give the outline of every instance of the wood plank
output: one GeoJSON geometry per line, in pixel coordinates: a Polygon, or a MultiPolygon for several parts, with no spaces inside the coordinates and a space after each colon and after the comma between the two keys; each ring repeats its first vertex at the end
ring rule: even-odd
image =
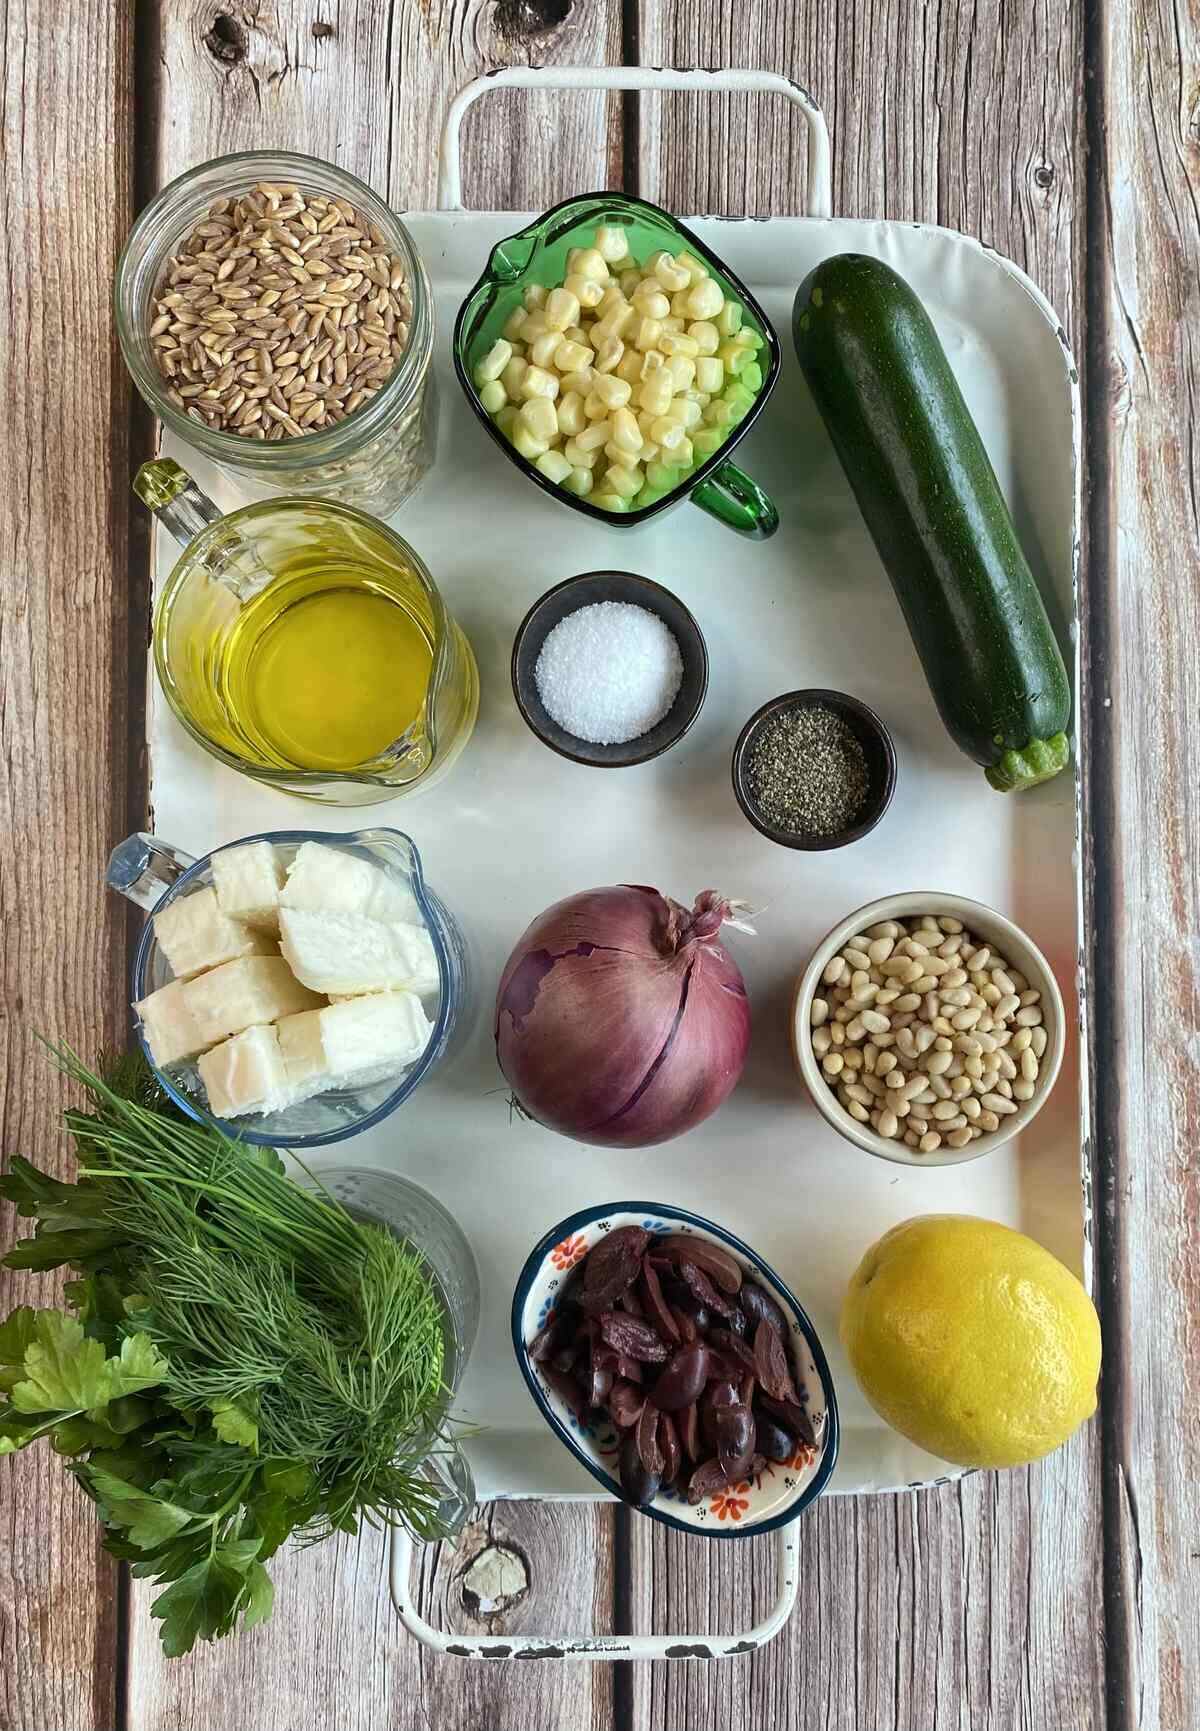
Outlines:
{"type": "MultiPolygon", "coordinates": [[[[819,1724],[831,1731],[939,1731],[951,1727],[982,1731],[1061,1724],[1083,1731],[1104,1724],[1098,1437],[1095,1425],[1052,1459],[1025,1472],[971,1476],[955,1486],[899,1497],[827,1500],[802,1524],[801,1600],[793,1623],[767,1650],[735,1666],[636,1667],[633,1685],[634,1725],[722,1723],[732,1710],[781,1728],[819,1724]]],[[[966,21],[954,6],[895,0],[825,0],[801,10],[776,0],[754,0],[741,10],[646,2],[639,11],[638,57],[644,64],[765,66],[798,79],[823,104],[832,134],[834,214],[939,222],[976,235],[1030,269],[1078,337],[1083,226],[1080,9],[1065,3],[1009,10],[984,0],[966,21]],[[879,76],[878,59],[886,43],[887,77],[879,76]]],[[[804,126],[778,99],[673,95],[640,99],[639,191],[675,210],[756,214],[801,212],[804,204],[804,126]]],[[[727,1628],[762,1614],[773,1584],[769,1545],[699,1547],[644,1522],[633,1522],[630,1570],[636,1628],[727,1628]]]]}
{"type": "MultiPolygon", "coordinates": [[[[70,1041],[87,1054],[126,1035],[124,913],[100,887],[104,861],[126,821],[128,387],[117,352],[106,289],[131,212],[132,44],[128,8],[82,0],[68,29],[49,6],[17,0],[0,10],[2,236],[0,278],[5,284],[0,350],[8,397],[0,433],[0,883],[4,936],[0,965],[0,1122],[4,1162],[18,1151],[65,1173],[69,1161],[59,1118],[66,1094],[33,1041],[35,1033],[70,1041]]],[[[100,1550],[95,1515],[44,1443],[0,1465],[0,1723],[17,1731],[78,1731],[115,1722],[117,1573],[100,1550]]],[[[55,1303],[58,1281],[0,1274],[0,1317],[18,1303],[55,1303]]],[[[3,1209],[3,1246],[19,1235],[15,1216],[3,1209]]]]}
{"type": "MultiPolygon", "coordinates": [[[[379,3],[337,7],[326,0],[275,0],[256,6],[229,3],[218,30],[211,9],[188,0],[159,0],[155,43],[147,57],[162,74],[144,94],[144,138],[159,184],[206,157],[252,146],[291,148],[335,159],[384,191],[398,208],[428,208],[435,201],[437,140],[446,103],[462,84],[492,65],[522,60],[603,61],[620,59],[619,7],[504,6],[379,3]],[[563,24],[543,30],[536,26],[561,12],[563,24]]],[[[172,1665],[162,1661],[145,1589],[135,1587],[127,1671],[129,1728],[201,1724],[209,1731],[245,1727],[251,1701],[255,1731],[301,1731],[301,1727],[492,1723],[606,1727],[612,1723],[611,1674],[601,1667],[478,1665],[432,1658],[402,1632],[386,1598],[386,1549],[378,1534],[279,1560],[275,1615],[266,1627],[172,1665]]],[[[512,1504],[481,1511],[455,1546],[440,1546],[422,1559],[419,1599],[424,1615],[444,1626],[503,1630],[611,1627],[613,1515],[609,1510],[512,1504]],[[461,1578],[493,1540],[527,1561],[529,1589],[497,1615],[471,1619],[461,1578]]],[[[603,97],[508,94],[485,96],[463,127],[465,200],[480,207],[544,207],[580,187],[607,184],[620,174],[619,107],[603,97]]]]}
{"type": "Polygon", "coordinates": [[[1200,639],[1200,520],[1194,405],[1200,381],[1194,289],[1200,267],[1200,109],[1194,71],[1200,48],[1200,17],[1194,7],[1162,8],[1142,3],[1095,12],[1091,72],[1102,90],[1089,135],[1093,183],[1089,262],[1089,377],[1097,408],[1092,425],[1091,559],[1110,579],[1092,590],[1092,727],[1097,819],[1093,862],[1096,904],[1109,917],[1095,924],[1094,976],[1108,987],[1097,1002],[1104,1049],[1121,1057],[1099,1076],[1104,1159],[1101,1276],[1107,1331],[1105,1474],[1110,1730],[1183,1731],[1200,1723],[1200,1419],[1197,1413],[1200,1181],[1194,1150],[1200,1133],[1196,961],[1200,930],[1200,741],[1195,725],[1200,639]]]}

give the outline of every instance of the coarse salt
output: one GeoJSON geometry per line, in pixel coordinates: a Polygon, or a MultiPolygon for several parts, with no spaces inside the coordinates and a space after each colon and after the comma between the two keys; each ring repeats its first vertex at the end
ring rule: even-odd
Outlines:
{"type": "Polygon", "coordinates": [[[642,736],[664,718],[674,703],[682,682],[683,662],[676,639],[660,617],[646,608],[625,602],[603,602],[583,606],[560,621],[545,638],[535,668],[535,685],[546,711],[559,726],[583,742],[607,745],[625,743],[642,736]]]}

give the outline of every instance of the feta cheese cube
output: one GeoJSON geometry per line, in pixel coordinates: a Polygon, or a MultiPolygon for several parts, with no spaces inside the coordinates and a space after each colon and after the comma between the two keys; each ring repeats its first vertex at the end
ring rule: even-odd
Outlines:
{"type": "Polygon", "coordinates": [[[333,1089],[363,1086],[396,1077],[422,1054],[433,1030],[417,995],[402,991],[359,996],[321,1009],[286,1017],[278,1025],[277,1034],[292,1098],[303,1098],[333,1089]]]}
{"type": "Polygon", "coordinates": [[[277,935],[279,894],[284,880],[284,869],[272,845],[264,840],[222,850],[211,857],[211,867],[218,905],[225,914],[243,921],[253,928],[277,935]]]}
{"type": "Polygon", "coordinates": [[[195,1055],[212,1042],[203,1035],[186,1001],[187,981],[174,980],[132,1006],[142,1023],[142,1029],[153,1063],[162,1067],[195,1055]]]}
{"type": "Polygon", "coordinates": [[[187,979],[203,971],[239,957],[274,952],[275,946],[264,934],[253,932],[244,922],[232,918],[220,909],[214,888],[207,887],[181,897],[153,916],[152,921],[156,939],[177,979],[187,979]]]}
{"type": "Polygon", "coordinates": [[[314,991],[345,996],[401,990],[425,994],[437,991],[440,982],[435,952],[428,932],[422,927],[385,924],[359,914],[319,912],[292,908],[282,902],[280,913],[282,953],[298,979],[314,991]]]}
{"type": "Polygon", "coordinates": [[[223,1042],[201,1056],[198,1062],[200,1075],[207,1093],[210,1110],[218,1117],[231,1118],[246,1114],[260,1115],[282,1109],[293,1102],[275,1027],[256,1025],[223,1042]]]}
{"type": "Polygon", "coordinates": [[[184,1000],[202,1036],[204,1046],[256,1024],[271,1023],[288,1014],[318,1007],[322,1000],[298,982],[281,955],[237,958],[185,983],[184,1000]]]}
{"type": "Polygon", "coordinates": [[[385,922],[400,922],[422,927],[424,923],[418,903],[410,889],[388,874],[383,868],[347,851],[315,842],[302,843],[290,867],[280,898],[282,906],[316,912],[359,914],[385,922]]]}

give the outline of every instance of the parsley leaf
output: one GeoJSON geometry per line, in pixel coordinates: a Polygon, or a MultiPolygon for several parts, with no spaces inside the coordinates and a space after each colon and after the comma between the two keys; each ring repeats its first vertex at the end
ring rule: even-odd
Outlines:
{"type": "Polygon", "coordinates": [[[212,1425],[215,1432],[224,1442],[245,1447],[253,1452],[257,1452],[258,1440],[258,1427],[256,1419],[241,1405],[231,1398],[218,1397],[208,1403],[212,1413],[212,1425]]]}
{"type": "Polygon", "coordinates": [[[25,1375],[25,1353],[35,1338],[36,1312],[30,1306],[22,1306],[12,1312],[0,1327],[0,1388],[7,1392],[25,1375]]]}
{"type": "Polygon", "coordinates": [[[191,1510],[179,1506],[89,1463],[86,1467],[76,1468],[77,1474],[98,1502],[104,1519],[111,1525],[125,1529],[132,1543],[146,1549],[159,1545],[173,1538],[198,1519],[191,1510]]]}
{"type": "Polygon", "coordinates": [[[24,1353],[25,1378],[12,1384],[12,1405],[21,1413],[61,1413],[71,1417],[84,1412],[103,1421],[103,1410],[110,1402],[163,1382],[168,1374],[167,1361],[145,1334],[135,1334],[122,1341],[119,1355],[109,1358],[102,1343],[86,1336],[79,1319],[53,1310],[33,1313],[32,1331],[24,1353]]]}
{"type": "Polygon", "coordinates": [[[214,1552],[189,1568],[152,1603],[151,1616],[162,1621],[161,1639],[164,1652],[168,1657],[182,1656],[191,1650],[197,1639],[211,1640],[230,1631],[243,1608],[253,1622],[262,1621],[270,1612],[270,1584],[261,1565],[255,1561],[258,1541],[237,1541],[216,1546],[214,1552]]]}

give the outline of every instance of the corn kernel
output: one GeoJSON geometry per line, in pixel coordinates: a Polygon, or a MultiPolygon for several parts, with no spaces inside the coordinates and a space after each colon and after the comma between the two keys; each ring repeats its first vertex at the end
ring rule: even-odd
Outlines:
{"type": "Polygon", "coordinates": [[[682,355],[695,360],[699,355],[699,346],[694,338],[678,332],[667,332],[665,325],[658,345],[666,356],[682,355]]]}
{"type": "Polygon", "coordinates": [[[624,380],[632,386],[640,383],[643,375],[643,355],[634,349],[628,348],[615,370],[615,376],[624,380]]]}
{"type": "Polygon", "coordinates": [[[512,346],[506,339],[500,338],[492,346],[487,353],[476,365],[473,376],[478,387],[499,378],[504,369],[512,358],[512,346]]]}
{"type": "Polygon", "coordinates": [[[650,429],[652,439],[657,443],[662,450],[670,450],[676,448],[683,440],[686,434],[686,429],[682,423],[668,414],[654,419],[650,429]]]}
{"type": "Polygon", "coordinates": [[[687,355],[670,355],[665,364],[665,371],[671,376],[676,393],[683,391],[692,386],[695,376],[695,362],[687,355]]]}
{"type": "Polygon", "coordinates": [[[610,276],[608,265],[598,249],[592,248],[571,249],[567,257],[567,268],[569,273],[576,273],[603,283],[607,282],[610,276]]]}
{"type": "Polygon", "coordinates": [[[534,461],[548,450],[548,443],[535,437],[518,417],[509,433],[510,441],[518,453],[530,461],[534,461]]]}
{"type": "Polygon", "coordinates": [[[536,459],[535,466],[541,474],[556,485],[561,485],[571,473],[571,465],[560,450],[548,450],[536,459]]]}
{"type": "Polygon", "coordinates": [[[672,313],[665,319],[661,321],[664,334],[682,334],[684,330],[684,322],[683,318],[672,313]]]}
{"type": "Polygon", "coordinates": [[[711,277],[703,277],[693,283],[687,294],[687,309],[693,319],[700,320],[712,319],[722,311],[725,299],[719,286],[711,277]]]}
{"type": "Polygon", "coordinates": [[[574,469],[585,469],[590,470],[597,462],[599,453],[597,448],[585,448],[580,445],[577,438],[569,438],[563,448],[563,453],[574,469]]]}
{"type": "Polygon", "coordinates": [[[653,488],[661,492],[666,491],[677,485],[679,478],[678,471],[659,461],[646,464],[645,477],[647,483],[653,488]]]}
{"type": "Polygon", "coordinates": [[[593,484],[593,478],[589,468],[580,466],[572,468],[561,484],[567,490],[578,496],[583,497],[591,492],[593,484]]]}
{"type": "Polygon", "coordinates": [[[725,434],[721,428],[700,426],[691,435],[694,454],[698,460],[704,460],[715,453],[725,441],[725,434]]]}
{"type": "Polygon", "coordinates": [[[653,278],[642,281],[630,298],[634,307],[645,317],[653,318],[660,321],[671,313],[671,304],[669,299],[657,286],[653,278]]]}
{"type": "Polygon", "coordinates": [[[599,449],[611,438],[611,423],[606,419],[591,421],[583,431],[575,436],[575,442],[582,450],[599,449]]]}
{"type": "Polygon", "coordinates": [[[591,495],[590,502],[597,507],[612,513],[620,513],[627,512],[630,507],[629,500],[612,491],[595,492],[591,495]]]}
{"type": "Polygon", "coordinates": [[[652,441],[643,442],[642,450],[638,453],[639,459],[644,464],[658,459],[660,455],[660,447],[652,441]]]}
{"type": "Polygon", "coordinates": [[[599,319],[592,325],[590,335],[593,344],[597,350],[606,342],[622,335],[636,315],[633,307],[626,301],[622,300],[611,309],[603,318],[599,319]]]}
{"type": "Polygon", "coordinates": [[[523,305],[526,312],[531,312],[541,309],[545,304],[548,297],[548,291],[545,286],[535,283],[531,283],[524,289],[522,297],[523,305]]]}
{"type": "Polygon", "coordinates": [[[499,379],[489,381],[483,385],[479,391],[479,402],[486,412],[493,415],[505,405],[508,399],[504,386],[499,379]]]}
{"type": "Polygon", "coordinates": [[[596,228],[594,239],[595,248],[606,262],[611,264],[625,257],[628,251],[628,247],[625,228],[613,225],[602,225],[596,228]]]}
{"type": "Polygon", "coordinates": [[[721,428],[727,428],[733,421],[733,412],[729,404],[721,397],[716,397],[703,409],[703,419],[706,424],[721,428]]]}
{"type": "Polygon", "coordinates": [[[501,375],[501,381],[509,398],[514,400],[518,397],[523,379],[528,368],[528,362],[522,357],[514,356],[508,363],[501,375]]]}
{"type": "Polygon", "coordinates": [[[656,278],[665,291],[674,292],[688,288],[692,278],[692,271],[664,251],[656,256],[652,268],[656,278]]]}
{"type": "Polygon", "coordinates": [[[733,335],[740,329],[742,322],[742,308],[736,301],[730,300],[725,302],[716,317],[715,322],[718,330],[722,336],[729,337],[733,335]]]}
{"type": "MultiPolygon", "coordinates": [[[[604,288],[600,298],[596,305],[596,310],[599,316],[603,317],[616,306],[625,303],[626,298],[623,294],[617,281],[611,279],[609,284],[604,288]]],[[[591,279],[579,279],[585,281],[591,279]]]]}
{"type": "Polygon", "coordinates": [[[584,411],[584,399],[577,393],[572,391],[563,394],[558,404],[557,421],[559,431],[569,437],[573,437],[584,429],[588,421],[584,411]]]}
{"type": "Polygon", "coordinates": [[[700,320],[687,325],[688,334],[698,343],[700,354],[706,356],[715,355],[720,345],[721,335],[717,325],[707,320],[700,320]]]}
{"type": "Polygon", "coordinates": [[[612,426],[613,430],[612,443],[626,452],[632,454],[639,452],[643,444],[643,436],[633,413],[626,406],[615,409],[612,418],[612,426]]]}
{"type": "Polygon", "coordinates": [[[585,398],[593,389],[594,373],[589,361],[589,364],[573,372],[562,374],[561,385],[564,393],[571,392],[585,398]]]}
{"type": "Polygon", "coordinates": [[[703,412],[702,406],[698,402],[686,397],[676,396],[667,411],[667,418],[677,423],[686,432],[701,423],[703,412]]]}
{"type": "Polygon", "coordinates": [[[727,341],[722,344],[718,354],[725,367],[726,376],[734,378],[753,360],[752,351],[744,346],[731,341],[727,341]]]}
{"type": "Polygon", "coordinates": [[[623,295],[630,297],[640,284],[642,280],[642,275],[640,270],[635,267],[620,273],[618,280],[623,295]]]}
{"type": "Polygon", "coordinates": [[[519,395],[525,398],[540,397],[548,398],[552,401],[558,396],[560,389],[560,381],[556,375],[538,366],[528,365],[519,388],[519,395]]]}
{"type": "Polygon", "coordinates": [[[671,468],[686,468],[692,466],[694,459],[694,449],[690,438],[685,435],[682,441],[675,447],[663,450],[662,462],[671,468]]]}
{"type": "Polygon", "coordinates": [[[518,420],[533,437],[549,445],[558,434],[559,430],[556,410],[553,402],[544,397],[534,397],[525,401],[520,407],[518,420]]]}
{"type": "Polygon", "coordinates": [[[495,425],[506,435],[510,434],[511,429],[517,423],[518,409],[516,404],[509,402],[504,405],[494,416],[495,425]]]}
{"type": "Polygon", "coordinates": [[[604,285],[594,278],[587,277],[577,272],[571,272],[566,276],[563,286],[566,290],[574,295],[581,308],[593,309],[601,304],[605,291],[604,285]]]}
{"type": "Polygon", "coordinates": [[[621,409],[628,404],[632,395],[632,385],[627,381],[611,374],[597,373],[595,377],[594,394],[601,404],[604,411],[621,409]]]}
{"type": "Polygon", "coordinates": [[[701,390],[713,394],[719,393],[724,385],[724,362],[715,355],[702,355],[696,362],[695,384],[701,390]]]}
{"type": "Polygon", "coordinates": [[[530,363],[542,368],[547,368],[552,364],[555,355],[563,339],[560,332],[549,330],[534,341],[529,350],[530,363]]]}
{"type": "Polygon", "coordinates": [[[607,491],[617,494],[626,499],[631,499],[640,491],[644,481],[643,473],[638,466],[627,467],[613,463],[608,469],[604,478],[604,486],[607,491]]]}
{"type": "Polygon", "coordinates": [[[739,378],[744,387],[753,393],[760,391],[763,381],[763,375],[761,367],[757,361],[752,361],[743,368],[739,378]]]}
{"type": "Polygon", "coordinates": [[[661,337],[661,320],[650,316],[642,316],[638,320],[631,333],[627,333],[636,349],[646,352],[657,347],[661,337]]]}
{"type": "Polygon", "coordinates": [[[549,294],[544,311],[544,315],[548,328],[562,333],[567,327],[577,323],[581,310],[578,298],[564,287],[555,287],[549,294]]]}
{"type": "Polygon", "coordinates": [[[510,314],[502,328],[502,336],[511,343],[521,339],[526,313],[524,307],[518,306],[510,314]]]}
{"type": "MultiPolygon", "coordinates": [[[[591,364],[593,353],[591,347],[564,336],[558,340],[551,357],[555,369],[561,374],[568,375],[591,364]]],[[[543,361],[536,364],[545,365],[543,361]]]]}
{"type": "Polygon", "coordinates": [[[672,316],[680,317],[686,319],[691,316],[688,311],[688,298],[691,288],[676,291],[670,298],[670,312],[672,316]]]}
{"type": "Polygon", "coordinates": [[[538,310],[526,314],[522,330],[521,340],[527,344],[531,344],[549,328],[546,321],[544,311],[538,310]]]}
{"type": "Polygon", "coordinates": [[[565,340],[576,343],[586,348],[590,354],[592,346],[585,330],[580,323],[567,328],[562,334],[565,340]]]}
{"type": "Polygon", "coordinates": [[[585,420],[599,421],[607,417],[607,407],[597,392],[593,389],[584,400],[583,405],[585,420]]]}
{"type": "Polygon", "coordinates": [[[673,393],[670,378],[661,369],[643,381],[638,393],[638,403],[656,415],[664,415],[671,402],[673,393]]]}
{"type": "Polygon", "coordinates": [[[659,350],[650,350],[643,354],[639,377],[643,381],[662,370],[665,358],[659,350]]]}
{"type": "Polygon", "coordinates": [[[619,338],[613,337],[603,344],[597,353],[595,365],[597,371],[601,373],[608,373],[614,371],[625,351],[625,345],[619,338]]]}

